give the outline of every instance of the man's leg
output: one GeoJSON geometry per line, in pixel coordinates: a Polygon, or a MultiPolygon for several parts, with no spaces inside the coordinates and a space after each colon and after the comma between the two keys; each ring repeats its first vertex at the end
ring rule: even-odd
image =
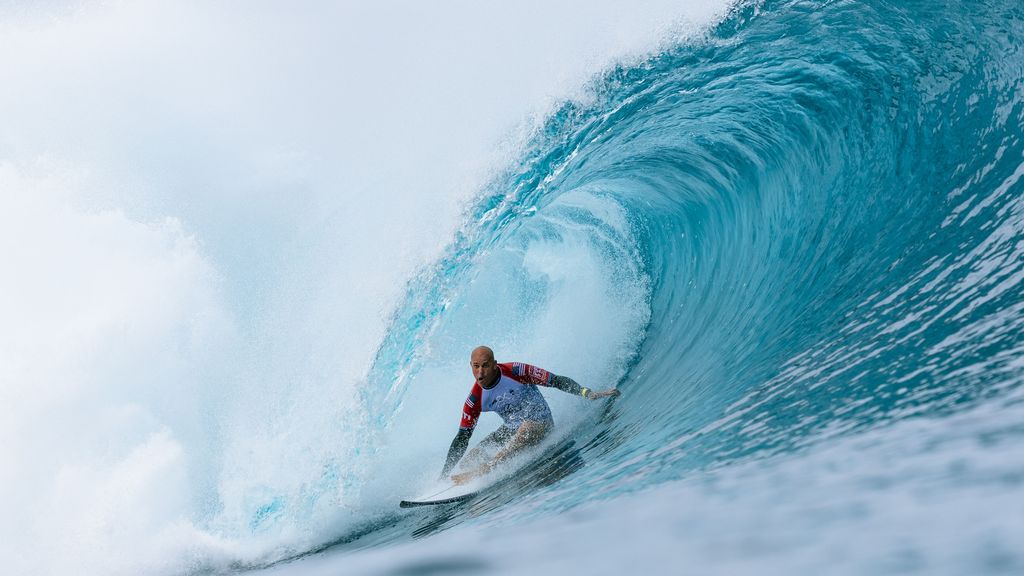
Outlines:
{"type": "Polygon", "coordinates": [[[518,428],[507,445],[496,454],[493,460],[495,464],[504,460],[512,455],[519,450],[535,445],[541,442],[549,430],[549,426],[545,422],[530,421],[526,421],[518,428]]]}
{"type": "Polygon", "coordinates": [[[484,455],[480,448],[486,442],[493,447],[504,437],[508,437],[508,441],[502,449],[489,461],[484,458],[480,458],[483,462],[468,462],[464,458],[465,466],[469,471],[454,475],[452,479],[456,484],[460,485],[490,472],[493,466],[506,459],[519,450],[539,443],[547,433],[550,427],[547,423],[526,421],[516,430],[512,431],[504,426],[497,431],[503,433],[499,434],[493,433],[478,445],[473,456],[478,457],[484,455]],[[477,468],[471,469],[474,464],[477,468]]]}
{"type": "Polygon", "coordinates": [[[468,453],[460,463],[459,469],[474,469],[490,458],[492,454],[510,441],[518,431],[505,426],[501,426],[487,436],[473,448],[468,453]]]}

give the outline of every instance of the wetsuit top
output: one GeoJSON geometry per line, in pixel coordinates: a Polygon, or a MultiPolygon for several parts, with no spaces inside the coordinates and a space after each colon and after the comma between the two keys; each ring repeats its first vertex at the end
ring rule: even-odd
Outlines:
{"type": "Polygon", "coordinates": [[[550,409],[536,385],[549,386],[571,394],[588,397],[590,391],[570,378],[553,374],[543,369],[523,363],[500,363],[499,367],[501,375],[495,385],[486,390],[475,381],[464,405],[460,428],[450,447],[441,476],[445,478],[465,453],[481,411],[494,411],[504,419],[504,426],[516,431],[525,421],[537,421],[551,426],[553,422],[550,409]]]}
{"type": "Polygon", "coordinates": [[[492,388],[484,388],[475,381],[463,408],[460,430],[471,432],[475,427],[481,412],[491,411],[496,413],[504,420],[504,426],[517,430],[525,421],[535,421],[552,425],[553,421],[549,406],[536,386],[552,386],[552,374],[544,369],[522,363],[498,363],[501,376],[492,388]]]}

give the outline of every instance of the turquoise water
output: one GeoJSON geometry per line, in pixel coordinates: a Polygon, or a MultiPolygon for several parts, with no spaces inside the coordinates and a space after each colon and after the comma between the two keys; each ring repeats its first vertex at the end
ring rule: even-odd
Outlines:
{"type": "MultiPolygon", "coordinates": [[[[583,452],[588,464],[568,481],[486,517],[458,516],[447,524],[467,522],[498,535],[507,521],[522,522],[665,485],[728,481],[739,495],[695,516],[721,517],[740,504],[771,508],[765,498],[793,499],[812,509],[820,498],[820,525],[791,518],[795,542],[816,542],[822,526],[851,537],[844,571],[1002,573],[1024,569],[1020,546],[1024,475],[1020,419],[1024,376],[1024,142],[1024,9],[1019,2],[766,2],[741,6],[703,38],[676,45],[640,63],[611,69],[593,82],[591,101],[567,103],[554,113],[509,171],[494,181],[446,259],[413,285],[376,364],[382,387],[400,364],[413,371],[468,332],[473,321],[514,327],[498,344],[514,347],[534,315],[556,314],[572,305],[574,275],[549,271],[591,259],[603,275],[605,301],[557,326],[543,326],[544,339],[570,338],[607,323],[622,327],[619,343],[585,376],[618,384],[624,394],[606,419],[573,432],[592,440],[583,452]],[[986,537],[958,540],[938,528],[903,535],[904,524],[993,507],[997,516],[974,520],[986,537]],[[863,523],[841,521],[847,514],[887,520],[900,534],[862,535],[863,523]],[[936,562],[936,541],[965,552],[955,563],[936,562]],[[815,483],[838,470],[857,478],[826,488],[815,483]],[[852,512],[825,506],[837,498],[861,501],[852,512]],[[987,473],[971,450],[1001,463],[987,473]],[[934,509],[923,514],[915,495],[923,490],[934,509]],[[832,450],[850,459],[822,464],[832,450]],[[787,469],[777,477],[754,462],[787,469]],[[916,458],[935,465],[899,469],[916,458]],[[857,452],[857,441],[882,448],[857,452]],[[976,446],[966,450],[947,435],[976,446]]],[[[681,521],[692,513],[656,490],[628,507],[611,505],[589,528],[615,532],[634,506],[653,512],[643,537],[664,542],[664,505],[681,521]]],[[[775,569],[808,567],[792,542],[764,555],[775,569]]],[[[681,550],[751,529],[716,520],[681,550]]],[[[693,555],[697,574],[727,570],[730,560],[705,552],[693,555]]],[[[574,525],[549,518],[542,525],[574,525]]]]}

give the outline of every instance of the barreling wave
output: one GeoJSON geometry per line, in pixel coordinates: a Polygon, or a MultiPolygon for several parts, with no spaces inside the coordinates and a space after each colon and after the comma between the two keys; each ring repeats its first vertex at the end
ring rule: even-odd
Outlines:
{"type": "MultiPolygon", "coordinates": [[[[595,79],[585,100],[567,102],[548,117],[511,166],[489,183],[444,257],[411,281],[361,392],[370,419],[356,455],[388,468],[387,432],[409,414],[402,409],[417,386],[434,386],[430,367],[464,357],[479,342],[596,386],[618,385],[624,396],[607,411],[588,416],[565,403],[556,412],[580,449],[571,483],[556,483],[526,505],[503,501],[500,521],[520,520],[711,470],[836,442],[842,437],[913,418],[951,415],[988,402],[998,407],[1020,401],[1024,376],[1024,82],[1024,8],[1017,1],[951,2],[938,11],[933,2],[807,2],[798,0],[741,4],[715,28],[637,63],[619,65],[595,79]]],[[[394,511],[394,490],[377,491],[378,503],[363,489],[364,521],[332,541],[363,547],[426,534],[478,517],[482,510],[447,513],[428,521],[394,511]]],[[[358,486],[367,472],[333,463],[325,475],[326,485],[358,486]]],[[[448,414],[454,432],[458,404],[448,414]]],[[[390,482],[407,490],[417,481],[390,482]]]]}
{"type": "Polygon", "coordinates": [[[553,330],[515,330],[500,344],[517,349],[532,335],[551,345],[568,338],[599,365],[584,376],[620,385],[625,397],[601,426],[588,432],[603,438],[586,449],[603,465],[584,470],[556,506],[574,506],[596,485],[606,496],[747,458],[768,456],[914,416],[953,413],[980,402],[1002,402],[1019,392],[1024,371],[1024,182],[1024,52],[1024,9],[1018,1],[945,2],[940,11],[933,2],[769,2],[745,4],[702,38],[674,46],[640,63],[613,68],[594,81],[588,101],[566,103],[549,118],[513,167],[492,182],[446,257],[411,284],[408,298],[379,354],[366,399],[385,427],[401,405],[409,378],[436,354],[467,350],[477,335],[473,324],[516,326],[537,317],[552,318],[553,330]],[[610,327],[597,342],[581,334],[610,327]]]}

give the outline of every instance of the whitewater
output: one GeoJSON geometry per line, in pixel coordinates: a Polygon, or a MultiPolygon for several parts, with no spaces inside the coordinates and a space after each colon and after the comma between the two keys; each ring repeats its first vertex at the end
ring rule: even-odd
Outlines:
{"type": "MultiPolygon", "coordinates": [[[[268,574],[653,573],[1020,574],[1024,567],[1024,6],[1017,0],[922,2],[525,2],[511,6],[317,3],[296,9],[270,3],[74,2],[0,3],[0,354],[0,571],[12,574],[268,574]],[[546,389],[561,439],[576,446],[550,477],[527,490],[472,506],[403,510],[396,503],[433,485],[455,431],[470,382],[469,351],[481,343],[495,348],[499,361],[527,361],[595,388],[618,386],[623,396],[599,407],[546,389]]],[[[499,425],[484,415],[475,440],[499,425]]]]}

